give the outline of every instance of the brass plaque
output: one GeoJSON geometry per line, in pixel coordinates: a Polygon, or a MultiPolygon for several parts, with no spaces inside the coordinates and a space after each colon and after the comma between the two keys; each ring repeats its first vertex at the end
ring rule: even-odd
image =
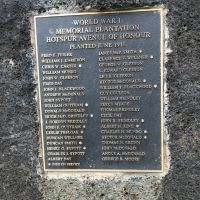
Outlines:
{"type": "Polygon", "coordinates": [[[162,9],[148,9],[144,10],[66,14],[42,16],[35,16],[34,20],[35,26],[35,33],[40,103],[40,115],[43,145],[44,170],[49,171],[110,171],[133,172],[161,172],[163,163],[163,55],[162,9]]]}

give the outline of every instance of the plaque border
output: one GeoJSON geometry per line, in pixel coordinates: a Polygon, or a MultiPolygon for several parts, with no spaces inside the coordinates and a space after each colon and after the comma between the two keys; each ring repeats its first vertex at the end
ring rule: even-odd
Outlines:
{"type": "Polygon", "coordinates": [[[140,8],[132,10],[131,9],[125,10],[100,11],[83,12],[61,13],[57,14],[39,15],[35,15],[34,18],[34,26],[35,52],[36,57],[37,73],[37,78],[38,84],[37,89],[38,93],[37,95],[39,98],[39,109],[40,127],[42,144],[42,154],[43,166],[44,172],[100,172],[129,173],[160,173],[164,172],[164,117],[164,26],[163,21],[164,16],[163,13],[163,9],[162,7],[158,7],[156,8],[148,8],[142,9],[140,8]],[[160,100],[161,110],[160,114],[161,124],[161,131],[160,129],[161,135],[161,169],[159,170],[150,170],[118,169],[46,169],[45,166],[45,157],[44,142],[43,121],[42,114],[41,91],[40,80],[39,67],[38,50],[37,35],[37,31],[36,22],[37,18],[44,18],[60,16],[87,15],[97,15],[113,13],[126,13],[147,12],[154,12],[152,11],[159,12],[160,16],[160,77],[160,100]]]}

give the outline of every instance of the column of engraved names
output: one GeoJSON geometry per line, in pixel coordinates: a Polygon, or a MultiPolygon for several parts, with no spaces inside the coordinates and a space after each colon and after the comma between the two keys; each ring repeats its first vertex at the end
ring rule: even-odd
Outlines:
{"type": "Polygon", "coordinates": [[[142,90],[146,92],[153,87],[145,78],[136,78],[136,76],[143,77],[143,73],[145,69],[145,61],[151,58],[149,55],[145,54],[144,50],[140,49],[127,49],[122,50],[100,51],[99,54],[99,67],[100,89],[100,98],[101,120],[102,150],[102,161],[119,162],[139,162],[146,154],[145,150],[140,148],[145,144],[147,137],[147,130],[142,129],[142,127],[146,120],[139,115],[142,109],[140,103],[142,99],[142,95],[137,95],[137,90],[142,90]]]}
{"type": "Polygon", "coordinates": [[[81,68],[85,61],[85,58],[72,56],[72,53],[44,53],[40,55],[42,64],[41,67],[42,78],[41,82],[43,90],[44,127],[46,150],[46,161],[49,168],[54,167],[63,168],[75,166],[80,166],[81,162],[80,161],[83,156],[85,156],[84,135],[84,130],[88,121],[87,107],[88,105],[78,99],[85,96],[85,87],[78,84],[80,67],[81,68]]]}

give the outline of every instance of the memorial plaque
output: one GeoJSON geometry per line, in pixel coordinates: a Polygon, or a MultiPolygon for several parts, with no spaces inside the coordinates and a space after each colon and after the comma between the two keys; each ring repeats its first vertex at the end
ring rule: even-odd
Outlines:
{"type": "Polygon", "coordinates": [[[43,145],[44,170],[49,171],[107,171],[142,172],[161,172],[163,159],[163,57],[162,9],[147,9],[144,10],[88,13],[62,14],[43,16],[35,16],[35,33],[40,103],[40,115],[43,145]]]}

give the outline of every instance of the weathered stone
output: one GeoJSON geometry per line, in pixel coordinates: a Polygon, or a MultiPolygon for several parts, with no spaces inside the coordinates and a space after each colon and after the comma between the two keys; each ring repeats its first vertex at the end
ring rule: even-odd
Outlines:
{"type": "Polygon", "coordinates": [[[1,32],[0,43],[0,67],[1,79],[0,91],[1,96],[0,101],[1,109],[0,122],[1,126],[0,137],[0,200],[7,200],[93,200],[103,199],[124,200],[166,200],[200,200],[200,142],[199,131],[200,99],[199,78],[200,70],[199,66],[200,60],[200,14],[199,10],[200,6],[199,0],[178,0],[174,1],[168,0],[141,0],[75,1],[53,0],[49,1],[39,0],[18,0],[14,1],[8,0],[0,0],[0,28],[1,32]],[[70,174],[66,177],[60,177],[55,174],[47,178],[37,171],[39,160],[39,140],[40,134],[37,108],[36,93],[37,82],[34,76],[35,60],[32,51],[30,28],[31,29],[30,17],[35,14],[43,14],[51,12],[62,12],[87,10],[123,9],[157,5],[162,5],[168,10],[167,17],[167,26],[169,30],[169,46],[173,52],[168,55],[168,61],[165,66],[167,70],[167,92],[169,96],[169,109],[167,115],[167,123],[169,135],[169,141],[171,162],[170,169],[167,175],[149,174],[102,174],[88,173],[70,174]]]}

